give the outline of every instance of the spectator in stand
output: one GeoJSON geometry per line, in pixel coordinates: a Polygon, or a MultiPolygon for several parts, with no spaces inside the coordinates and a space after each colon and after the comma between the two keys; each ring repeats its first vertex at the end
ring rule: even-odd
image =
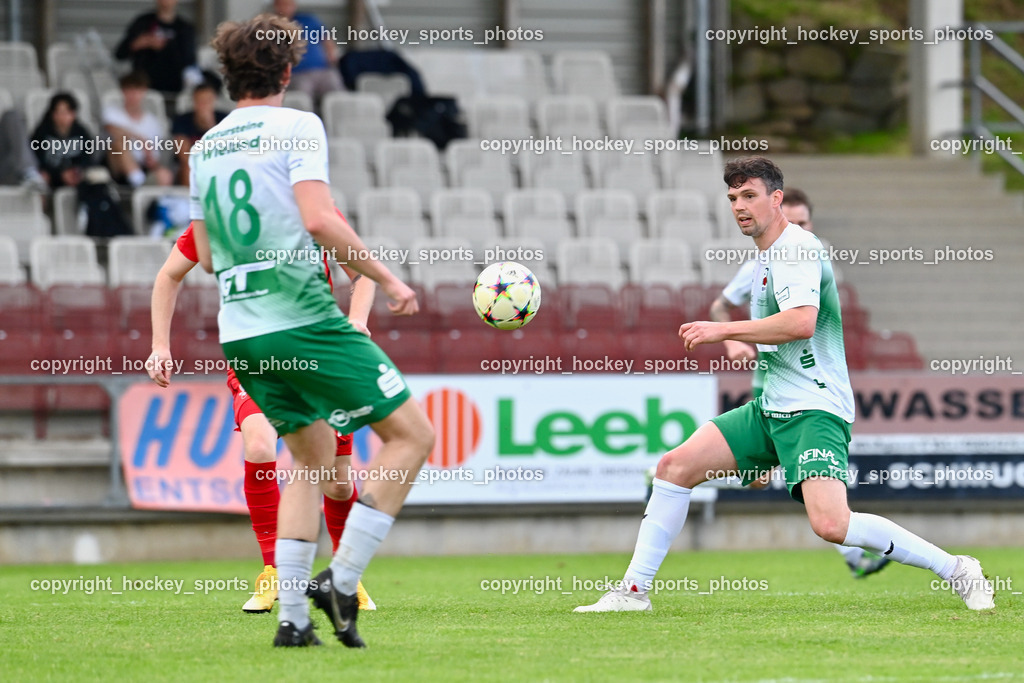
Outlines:
{"type": "Polygon", "coordinates": [[[337,46],[333,39],[325,39],[326,31],[323,24],[312,14],[297,11],[297,4],[295,0],[273,0],[274,11],[279,15],[299,25],[303,30],[302,37],[307,40],[307,48],[299,63],[293,68],[290,87],[306,93],[313,99],[315,107],[319,110],[322,98],[326,93],[345,89],[337,67],[337,46]]]}
{"type": "Polygon", "coordinates": [[[31,147],[37,159],[41,174],[52,190],[65,186],[77,187],[81,181],[83,168],[95,165],[95,155],[96,139],[77,118],[79,103],[73,94],[58,91],[51,99],[47,111],[31,136],[31,147]]]}
{"type": "Polygon", "coordinates": [[[115,181],[137,187],[147,182],[159,185],[172,185],[174,177],[173,173],[161,163],[160,150],[167,145],[165,125],[156,115],[144,109],[144,99],[149,83],[147,77],[142,72],[132,72],[122,77],[119,81],[124,100],[123,107],[105,107],[102,117],[103,124],[112,138],[108,160],[115,181]]]}
{"type": "Polygon", "coordinates": [[[128,27],[124,37],[115,49],[115,57],[120,60],[131,60],[134,70],[143,72],[148,76],[150,87],[163,93],[175,95],[183,90],[186,78],[185,73],[187,69],[196,71],[196,43],[195,30],[191,23],[177,15],[177,0],[156,0],[155,11],[139,15],[128,27]]]}
{"type": "Polygon", "coordinates": [[[30,145],[24,113],[15,107],[0,113],[0,186],[12,186],[17,185],[43,193],[49,191],[49,185],[38,169],[37,162],[30,145]]]}
{"type": "Polygon", "coordinates": [[[219,89],[216,83],[205,79],[192,92],[193,110],[178,115],[172,123],[171,133],[175,144],[175,153],[179,164],[176,184],[187,186],[189,182],[189,153],[192,147],[207,131],[226,117],[227,113],[215,110],[219,89]]]}

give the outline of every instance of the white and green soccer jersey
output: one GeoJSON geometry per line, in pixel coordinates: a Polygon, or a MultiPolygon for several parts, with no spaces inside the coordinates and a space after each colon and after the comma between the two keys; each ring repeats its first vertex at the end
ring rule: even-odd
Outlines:
{"type": "Polygon", "coordinates": [[[197,142],[190,156],[191,219],[206,220],[214,271],[220,284],[221,308],[218,319],[221,344],[303,326],[342,315],[331,293],[322,262],[321,251],[304,227],[291,186],[305,180],[329,181],[326,137],[322,121],[314,114],[282,107],[254,106],[234,110],[197,142]]]}
{"type": "Polygon", "coordinates": [[[822,410],[836,415],[849,423],[854,422],[854,401],[846,364],[839,296],[830,260],[817,237],[794,224],[789,224],[774,243],[758,257],[751,288],[751,319],[762,319],[779,312],[802,306],[815,306],[818,310],[815,333],[810,339],[794,341],[779,345],[757,345],[760,357],[766,361],[766,374],[762,405],[764,412],[782,415],[807,410],[822,410]]]}

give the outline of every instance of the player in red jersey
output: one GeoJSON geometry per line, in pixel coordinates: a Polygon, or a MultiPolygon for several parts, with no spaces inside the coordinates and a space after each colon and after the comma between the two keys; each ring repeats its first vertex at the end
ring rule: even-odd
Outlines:
{"type": "MultiPolygon", "coordinates": [[[[236,427],[243,437],[245,465],[244,491],[253,528],[263,556],[264,569],[257,578],[254,595],[243,605],[243,611],[250,613],[270,612],[277,595],[278,584],[274,558],[279,495],[279,482],[276,469],[276,447],[278,435],[257,405],[242,388],[233,369],[228,368],[227,383],[232,392],[236,427]]],[[[152,354],[147,364],[150,377],[161,387],[169,386],[171,373],[170,328],[179,288],[184,277],[199,262],[191,224],[179,238],[157,276],[152,294],[152,354]]],[[[335,552],[349,512],[357,498],[355,486],[340,476],[333,484],[337,497],[324,497],[324,516],[335,552]]],[[[352,325],[369,336],[366,324],[375,293],[376,283],[340,265],[353,282],[349,318],[352,325]]],[[[337,434],[335,473],[348,473],[352,449],[352,435],[337,434]]],[[[376,609],[361,583],[358,587],[359,609],[376,609]]],[[[324,263],[328,282],[333,284],[325,257],[324,263]]]]}

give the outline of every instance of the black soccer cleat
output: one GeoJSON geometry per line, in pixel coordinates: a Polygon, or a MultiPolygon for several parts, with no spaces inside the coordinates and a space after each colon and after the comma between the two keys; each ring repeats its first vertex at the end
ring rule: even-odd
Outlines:
{"type": "Polygon", "coordinates": [[[312,599],[314,605],[326,614],[335,628],[335,634],[339,641],[349,648],[365,648],[366,644],[359,635],[356,629],[356,620],[359,612],[357,594],[344,595],[333,588],[332,581],[332,572],[329,566],[311,581],[305,594],[312,599]]]}
{"type": "Polygon", "coordinates": [[[285,621],[280,623],[278,631],[273,642],[274,647],[296,647],[319,646],[323,644],[313,632],[314,627],[311,621],[305,629],[299,629],[291,622],[285,621]]]}

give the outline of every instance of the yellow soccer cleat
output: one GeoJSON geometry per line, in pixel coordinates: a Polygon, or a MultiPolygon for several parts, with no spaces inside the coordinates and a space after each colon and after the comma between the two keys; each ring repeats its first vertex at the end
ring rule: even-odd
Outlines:
{"type": "Polygon", "coordinates": [[[357,585],[357,590],[358,606],[360,610],[372,611],[376,610],[376,606],[374,602],[367,592],[360,579],[357,585]]]}
{"type": "Polygon", "coordinates": [[[243,606],[243,611],[249,613],[265,613],[270,612],[278,595],[278,576],[276,568],[267,564],[257,578],[255,584],[255,592],[243,606]]]}

